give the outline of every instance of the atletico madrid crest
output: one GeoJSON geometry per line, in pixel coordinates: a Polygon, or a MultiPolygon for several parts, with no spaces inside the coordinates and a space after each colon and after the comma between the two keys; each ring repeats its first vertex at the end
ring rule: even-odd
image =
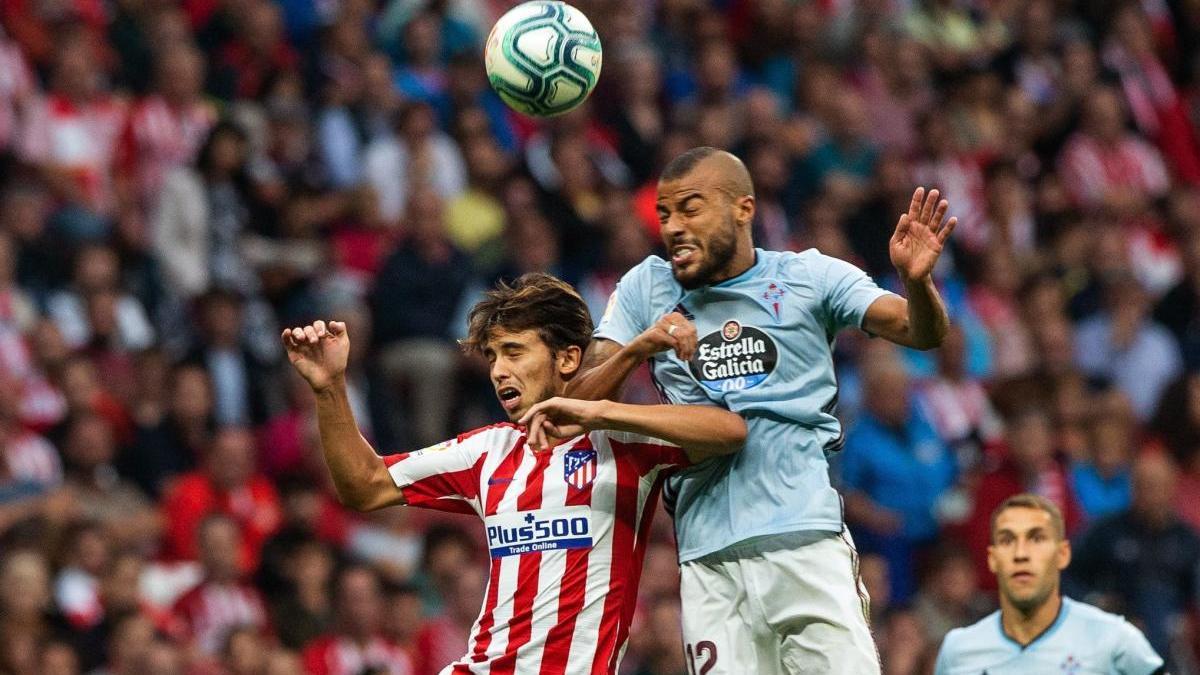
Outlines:
{"type": "Polygon", "coordinates": [[[577,489],[582,490],[588,487],[594,481],[597,471],[597,452],[592,449],[573,449],[564,454],[564,478],[568,484],[577,489]]]}

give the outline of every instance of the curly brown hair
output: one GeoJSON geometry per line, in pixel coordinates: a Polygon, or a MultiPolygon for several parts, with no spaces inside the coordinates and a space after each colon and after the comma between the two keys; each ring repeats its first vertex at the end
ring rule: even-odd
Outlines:
{"type": "Polygon", "coordinates": [[[543,273],[526,273],[510,284],[502,281],[471,309],[468,319],[468,337],[459,343],[466,352],[483,353],[489,339],[499,330],[506,332],[519,332],[535,329],[542,341],[555,353],[573,345],[586,350],[594,327],[586,303],[571,285],[551,275],[543,273]]]}

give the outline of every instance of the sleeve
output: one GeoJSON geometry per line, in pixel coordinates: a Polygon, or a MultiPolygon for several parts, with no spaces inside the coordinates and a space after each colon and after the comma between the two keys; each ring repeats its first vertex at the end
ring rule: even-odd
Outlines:
{"type": "Polygon", "coordinates": [[[818,254],[817,269],[813,269],[815,279],[820,281],[828,329],[832,335],[847,327],[861,328],[867,310],[874,301],[889,293],[877,286],[873,280],[862,270],[852,264],[836,258],[818,254]]]}
{"type": "Polygon", "coordinates": [[[1113,672],[1123,675],[1151,675],[1162,672],[1164,667],[1164,661],[1155,651],[1141,631],[1127,621],[1121,619],[1113,657],[1113,672]]]}
{"type": "Polygon", "coordinates": [[[633,459],[640,476],[645,477],[660,471],[690,466],[692,463],[682,448],[663,440],[634,433],[613,431],[607,432],[614,455],[626,454],[633,459]]]}
{"type": "Polygon", "coordinates": [[[613,293],[593,335],[596,338],[608,339],[623,345],[627,344],[652,325],[647,317],[648,311],[649,281],[648,276],[649,266],[647,262],[643,262],[630,270],[622,277],[613,293]]]}
{"type": "Polygon", "coordinates": [[[498,431],[486,430],[480,433],[466,435],[416,451],[384,457],[389,473],[396,485],[403,492],[407,505],[458,513],[479,514],[479,484],[481,467],[489,445],[498,431]]]}

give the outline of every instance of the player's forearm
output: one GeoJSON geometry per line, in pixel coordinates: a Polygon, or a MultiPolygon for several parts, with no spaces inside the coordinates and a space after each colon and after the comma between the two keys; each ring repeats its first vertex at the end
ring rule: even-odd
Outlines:
{"type": "Polygon", "coordinates": [[[681,447],[694,462],[716,455],[730,454],[742,448],[748,431],[744,418],[721,407],[700,405],[635,405],[607,402],[602,410],[600,423],[601,428],[630,432],[661,439],[681,447]]]}
{"type": "Polygon", "coordinates": [[[332,476],[339,501],[349,507],[363,512],[387,505],[385,497],[395,490],[384,463],[360,432],[354,419],[345,382],[341,380],[316,393],[318,424],[324,458],[332,476]]]}
{"type": "Polygon", "coordinates": [[[908,320],[908,346],[922,350],[932,349],[941,345],[949,326],[949,318],[943,302],[931,277],[920,280],[905,280],[908,320]]]}
{"type": "Polygon", "coordinates": [[[581,372],[568,383],[564,396],[583,400],[601,400],[618,398],[626,380],[645,360],[645,356],[634,352],[629,346],[624,346],[611,356],[596,365],[581,372]]]}

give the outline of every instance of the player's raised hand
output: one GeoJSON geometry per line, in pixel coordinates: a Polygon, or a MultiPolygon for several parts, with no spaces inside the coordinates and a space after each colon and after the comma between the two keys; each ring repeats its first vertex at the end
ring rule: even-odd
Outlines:
{"type": "Polygon", "coordinates": [[[632,346],[648,358],[662,351],[673,350],[681,360],[686,361],[691,359],[696,349],[698,339],[696,326],[679,312],[672,312],[659,319],[656,323],[633,340],[632,346]]]}
{"type": "Polygon", "coordinates": [[[336,321],[326,322],[319,320],[306,326],[285,329],[281,337],[290,362],[315,391],[320,391],[333,385],[343,376],[347,367],[349,348],[349,339],[345,323],[336,321]]]}
{"type": "Polygon", "coordinates": [[[591,401],[556,397],[533,405],[517,423],[528,428],[527,444],[535,450],[543,450],[551,447],[551,438],[563,439],[577,436],[595,428],[601,418],[604,401],[591,401]]]}
{"type": "Polygon", "coordinates": [[[956,216],[945,220],[949,202],[939,199],[939,191],[933,188],[926,196],[923,186],[915,190],[907,213],[901,215],[889,245],[890,258],[902,281],[921,280],[930,275],[945,244],[957,223],[956,216]]]}

